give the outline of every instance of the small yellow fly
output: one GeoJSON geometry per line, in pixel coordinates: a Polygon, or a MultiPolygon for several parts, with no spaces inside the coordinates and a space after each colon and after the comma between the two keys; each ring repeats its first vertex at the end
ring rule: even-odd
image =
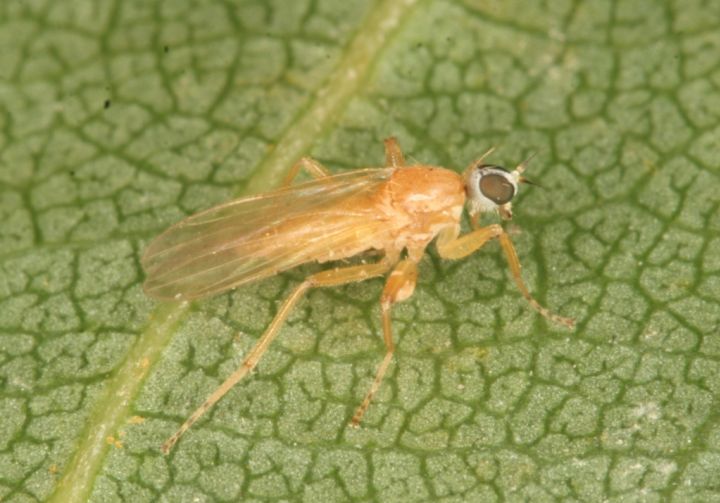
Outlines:
{"type": "Polygon", "coordinates": [[[385,142],[385,167],[363,169],[336,175],[311,158],[303,158],[291,168],[281,188],[272,192],[238,199],[200,212],[170,227],[149,245],[141,261],[147,275],[143,288],[149,296],[163,300],[190,300],[217,294],[249,282],[260,280],[305,263],[342,260],[370,250],[382,251],[382,258],[373,263],[334,268],[311,275],[296,287],[280,307],[271,323],[236,371],[224,381],[161,447],[166,455],[179,439],[203,414],[256,366],[295,305],[310,288],[341,285],[389,274],[380,298],[383,332],[386,352],[370,388],[351,420],[351,426],[357,426],[381,384],[394,352],[390,312],[392,305],[410,297],[415,289],[418,264],[430,242],[437,237],[437,251],[442,258],[457,259],[470,255],[494,237],[499,240],[518,288],[533,308],[546,318],[570,328],[574,327],[574,320],[551,313],[532,297],[521,277],[519,258],[508,235],[498,223],[479,228],[479,215],[484,212],[497,212],[505,220],[512,218],[511,202],[524,178],[525,161],[511,171],[484,162],[492,149],[468,166],[462,175],[442,167],[427,165],[407,166],[397,140],[389,137],[385,142]],[[460,236],[461,215],[466,204],[473,228],[470,233],[460,236]],[[307,170],[315,180],[295,185],[290,185],[301,169],[307,170]]]}

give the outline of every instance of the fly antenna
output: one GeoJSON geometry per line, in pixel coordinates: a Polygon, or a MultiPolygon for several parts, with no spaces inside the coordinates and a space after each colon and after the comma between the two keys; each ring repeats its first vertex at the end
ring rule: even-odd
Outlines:
{"type": "Polygon", "coordinates": [[[473,171],[474,169],[483,165],[485,159],[491,155],[497,148],[497,146],[492,146],[483,154],[477,159],[472,162],[465,170],[464,175],[467,179],[473,171]]]}
{"type": "Polygon", "coordinates": [[[473,164],[478,165],[482,164],[484,160],[492,154],[497,148],[497,146],[491,146],[485,153],[481,155],[481,157],[473,164]]]}
{"type": "Polygon", "coordinates": [[[520,176],[518,179],[519,182],[522,183],[534,186],[536,186],[540,188],[545,189],[546,188],[542,185],[536,182],[530,180],[523,176],[520,176]]]}
{"type": "Polygon", "coordinates": [[[525,170],[532,159],[536,156],[536,152],[532,152],[532,153],[514,169],[517,174],[517,178],[518,182],[543,188],[546,188],[536,182],[532,181],[525,177],[521,175],[525,170]]]}
{"type": "Polygon", "coordinates": [[[516,166],[515,171],[517,171],[519,175],[520,174],[524,172],[531,160],[536,156],[536,152],[532,152],[526,159],[516,166]]]}

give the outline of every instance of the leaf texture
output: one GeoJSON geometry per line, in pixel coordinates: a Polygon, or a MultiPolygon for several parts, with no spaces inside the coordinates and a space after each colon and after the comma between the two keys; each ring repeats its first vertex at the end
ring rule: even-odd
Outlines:
{"type": "Polygon", "coordinates": [[[0,498],[4,501],[711,501],[720,498],[716,474],[720,471],[720,193],[717,189],[720,152],[720,13],[715,2],[550,0],[541,2],[466,0],[114,2],[38,0],[0,3],[0,370],[0,498]],[[523,187],[509,229],[517,246],[525,278],[539,301],[579,322],[574,333],[549,325],[526,305],[512,283],[498,245],[490,244],[465,261],[444,262],[431,252],[422,262],[416,295],[393,310],[397,351],[385,381],[358,431],[346,426],[383,356],[378,300],[382,280],[314,291],[301,302],[253,375],[239,384],[184,437],[168,458],[159,453],[160,444],[240,362],[272,318],[279,303],[304,276],[324,266],[307,266],[192,304],[158,303],[143,295],[140,258],[149,241],[181,218],[238,196],[267,191],[302,155],[312,155],[335,172],[382,163],[382,138],[397,135],[408,159],[461,169],[495,144],[492,162],[511,167],[536,152],[527,175],[545,188],[523,187]]]}

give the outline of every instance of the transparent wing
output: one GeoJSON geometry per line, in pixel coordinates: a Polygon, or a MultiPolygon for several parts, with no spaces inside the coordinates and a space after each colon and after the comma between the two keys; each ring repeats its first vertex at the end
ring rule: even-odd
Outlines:
{"type": "Polygon", "coordinates": [[[147,294],[160,299],[191,299],[218,293],[247,282],[270,276],[306,262],[339,259],[369,248],[390,230],[372,204],[372,197],[392,174],[393,169],[367,169],[322,178],[256,196],[238,199],[201,212],[175,224],[151,242],[141,260],[147,276],[144,287],[147,294]]]}

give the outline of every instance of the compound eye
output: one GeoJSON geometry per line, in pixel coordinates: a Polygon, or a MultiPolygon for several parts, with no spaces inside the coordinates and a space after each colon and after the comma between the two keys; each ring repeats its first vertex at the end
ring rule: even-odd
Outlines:
{"type": "Polygon", "coordinates": [[[479,183],[479,189],[484,196],[499,205],[503,205],[509,202],[513,197],[515,193],[515,187],[506,177],[500,174],[493,173],[489,173],[481,176],[479,183]]]}

